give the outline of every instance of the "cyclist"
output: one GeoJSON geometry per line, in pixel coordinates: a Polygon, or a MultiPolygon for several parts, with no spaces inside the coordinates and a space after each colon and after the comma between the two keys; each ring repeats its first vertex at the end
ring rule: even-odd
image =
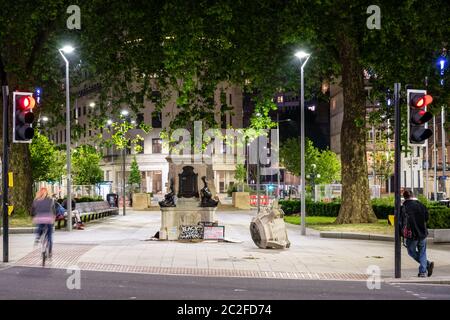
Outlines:
{"type": "Polygon", "coordinates": [[[49,197],[48,190],[45,188],[41,188],[37,193],[32,205],[32,209],[33,223],[37,226],[36,243],[37,243],[47,227],[47,235],[49,246],[49,258],[51,258],[53,241],[52,236],[53,230],[53,226],[55,219],[55,209],[54,200],[49,197]]]}

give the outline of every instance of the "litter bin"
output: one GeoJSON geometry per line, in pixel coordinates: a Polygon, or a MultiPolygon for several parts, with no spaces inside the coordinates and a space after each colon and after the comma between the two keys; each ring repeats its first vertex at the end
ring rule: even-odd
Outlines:
{"type": "Polygon", "coordinates": [[[110,193],[112,194],[107,194],[107,202],[109,203],[110,207],[118,207],[118,201],[119,197],[118,194],[110,193]]]}

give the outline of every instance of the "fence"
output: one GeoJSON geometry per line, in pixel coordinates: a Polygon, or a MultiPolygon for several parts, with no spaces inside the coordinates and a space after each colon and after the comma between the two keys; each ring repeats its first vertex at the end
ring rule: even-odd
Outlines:
{"type": "MultiPolygon", "coordinates": [[[[340,198],[342,191],[342,184],[329,184],[327,185],[315,185],[315,195],[314,199],[317,203],[317,201],[331,201],[336,198],[340,198]]],[[[381,198],[381,185],[372,185],[368,188],[370,188],[371,199],[376,198],[381,198]]]]}
{"type": "MultiPolygon", "coordinates": [[[[77,198],[84,197],[93,197],[100,196],[106,200],[106,195],[112,191],[111,183],[102,183],[104,184],[90,185],[72,185],[71,189],[72,191],[72,196],[77,198]]],[[[62,198],[66,197],[67,193],[67,186],[64,184],[57,183],[39,182],[34,185],[35,191],[42,187],[46,187],[51,195],[56,194],[58,198],[62,198]]]]}

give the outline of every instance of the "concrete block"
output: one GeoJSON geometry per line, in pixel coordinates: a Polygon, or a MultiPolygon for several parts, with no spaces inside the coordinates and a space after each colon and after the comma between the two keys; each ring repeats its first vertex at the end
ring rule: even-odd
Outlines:
{"type": "Polygon", "coordinates": [[[434,243],[443,243],[450,242],[450,229],[434,229],[434,243]]]}
{"type": "Polygon", "coordinates": [[[144,210],[150,207],[151,205],[151,201],[150,194],[144,193],[133,193],[133,209],[136,210],[144,210]]]}
{"type": "Polygon", "coordinates": [[[232,204],[235,208],[244,209],[251,209],[250,202],[250,196],[249,192],[233,192],[232,195],[232,204]]]}

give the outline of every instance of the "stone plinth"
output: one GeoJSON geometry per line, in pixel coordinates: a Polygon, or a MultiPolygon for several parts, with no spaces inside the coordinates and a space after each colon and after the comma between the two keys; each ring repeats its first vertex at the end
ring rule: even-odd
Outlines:
{"type": "Polygon", "coordinates": [[[232,195],[232,204],[235,208],[244,209],[251,209],[250,202],[250,196],[249,192],[233,192],[232,195]]]}
{"type": "Polygon", "coordinates": [[[196,225],[200,222],[216,222],[215,214],[217,207],[200,207],[198,199],[194,198],[182,198],[177,201],[176,207],[161,207],[161,227],[159,235],[159,240],[178,240],[181,225],[196,225]]]}
{"type": "Polygon", "coordinates": [[[132,206],[134,210],[143,210],[148,209],[151,205],[151,199],[150,194],[144,193],[133,193],[132,198],[132,206]]]}
{"type": "Polygon", "coordinates": [[[169,164],[169,182],[172,177],[174,180],[174,191],[177,196],[180,192],[179,188],[180,184],[179,176],[183,171],[183,167],[189,166],[193,168],[193,172],[197,174],[197,190],[200,191],[203,187],[203,183],[201,179],[202,176],[206,176],[208,182],[208,186],[214,198],[218,197],[217,196],[214,183],[214,174],[212,169],[212,165],[200,161],[191,155],[172,155],[165,158],[169,164]]]}

